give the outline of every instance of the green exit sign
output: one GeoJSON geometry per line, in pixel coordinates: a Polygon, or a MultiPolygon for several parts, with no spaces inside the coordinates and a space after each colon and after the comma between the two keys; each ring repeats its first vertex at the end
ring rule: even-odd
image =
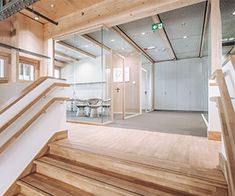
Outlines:
{"type": "Polygon", "coordinates": [[[152,30],[154,31],[160,29],[161,29],[163,28],[163,24],[161,23],[155,23],[153,24],[152,25],[152,30]]]}

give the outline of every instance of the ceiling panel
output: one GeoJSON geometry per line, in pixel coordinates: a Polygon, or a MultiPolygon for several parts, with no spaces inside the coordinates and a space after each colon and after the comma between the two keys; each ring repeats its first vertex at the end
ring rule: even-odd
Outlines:
{"type": "Polygon", "coordinates": [[[234,38],[235,40],[235,0],[221,0],[220,2],[221,6],[221,10],[222,24],[223,39],[228,38],[234,38]],[[233,14],[234,12],[234,16],[233,14]]]}
{"type": "Polygon", "coordinates": [[[122,54],[128,53],[132,53],[132,52],[136,51],[133,47],[118,34],[111,29],[105,29],[102,31],[98,31],[91,33],[87,34],[90,36],[95,39],[101,43],[103,42],[104,45],[112,49],[113,50],[122,54]]]}
{"type": "Polygon", "coordinates": [[[69,38],[63,41],[66,43],[75,47],[83,50],[92,54],[96,56],[100,56],[101,54],[101,48],[98,46],[83,38],[79,35],[74,35],[69,38]]]}
{"type": "Polygon", "coordinates": [[[158,31],[152,32],[152,27],[153,21],[151,17],[149,17],[143,19],[128,23],[119,26],[128,36],[149,54],[155,61],[168,60],[170,57],[168,53],[169,48],[166,48],[160,36],[158,31]]]}
{"type": "Polygon", "coordinates": [[[87,56],[77,52],[73,50],[69,49],[66,47],[57,43],[55,45],[55,51],[58,51],[64,53],[64,54],[72,57],[77,59],[81,59],[88,58],[87,56]]]}
{"type": "Polygon", "coordinates": [[[182,8],[161,14],[160,13],[160,17],[171,42],[175,51],[176,55],[178,58],[182,58],[197,57],[199,54],[200,43],[204,17],[205,6],[205,2],[204,2],[202,3],[201,3],[182,8]]]}

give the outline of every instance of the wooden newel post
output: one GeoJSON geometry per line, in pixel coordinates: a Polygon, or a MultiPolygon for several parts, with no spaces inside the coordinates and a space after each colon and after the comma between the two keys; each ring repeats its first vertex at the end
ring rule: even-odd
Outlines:
{"type": "Polygon", "coordinates": [[[211,8],[211,49],[211,73],[214,73],[217,69],[221,69],[222,67],[221,56],[222,58],[222,44],[221,39],[222,41],[222,28],[221,19],[220,4],[220,0],[210,0],[211,8]]]}

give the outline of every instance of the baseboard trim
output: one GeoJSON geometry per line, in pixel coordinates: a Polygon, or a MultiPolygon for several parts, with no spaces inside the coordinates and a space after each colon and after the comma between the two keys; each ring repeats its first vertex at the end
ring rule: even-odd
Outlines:
{"type": "Polygon", "coordinates": [[[208,131],[207,138],[210,140],[221,141],[221,132],[213,131],[208,131]]]}

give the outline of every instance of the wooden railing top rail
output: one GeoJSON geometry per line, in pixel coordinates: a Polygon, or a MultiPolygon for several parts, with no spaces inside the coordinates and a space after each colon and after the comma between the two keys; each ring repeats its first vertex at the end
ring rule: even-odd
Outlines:
{"type": "MultiPolygon", "coordinates": [[[[57,78],[52,77],[48,76],[44,76],[46,77],[41,77],[25,88],[19,93],[21,94],[19,94],[14,97],[13,97],[6,102],[3,106],[1,106],[0,110],[0,114],[1,114],[7,110],[13,105],[23,98],[26,95],[42,83],[46,80],[49,79],[57,79],[57,78]]],[[[58,79],[59,80],[66,80],[64,79],[58,79]]]]}
{"type": "Polygon", "coordinates": [[[66,83],[58,83],[56,82],[54,83],[47,88],[33,100],[25,107],[19,112],[13,116],[12,117],[10,120],[0,127],[0,133],[1,133],[6,129],[13,123],[28,110],[43,97],[47,95],[53,88],[58,87],[69,87],[70,85],[66,83]]]}
{"type": "Polygon", "coordinates": [[[212,79],[215,79],[220,91],[220,97],[217,97],[217,105],[219,110],[219,114],[220,118],[223,137],[225,147],[225,151],[227,156],[227,160],[228,170],[227,178],[229,182],[229,190],[231,194],[231,195],[235,195],[235,114],[232,102],[226,83],[223,71],[221,70],[217,70],[212,74],[212,79]]]}
{"type": "Polygon", "coordinates": [[[45,113],[48,108],[54,103],[58,101],[64,101],[68,99],[67,97],[56,97],[52,99],[38,112],[28,121],[9,139],[1,146],[0,147],[0,153],[1,153],[5,150],[6,150],[8,146],[9,146],[22,134],[26,131],[26,129],[30,127],[43,113],[45,113]]]}

